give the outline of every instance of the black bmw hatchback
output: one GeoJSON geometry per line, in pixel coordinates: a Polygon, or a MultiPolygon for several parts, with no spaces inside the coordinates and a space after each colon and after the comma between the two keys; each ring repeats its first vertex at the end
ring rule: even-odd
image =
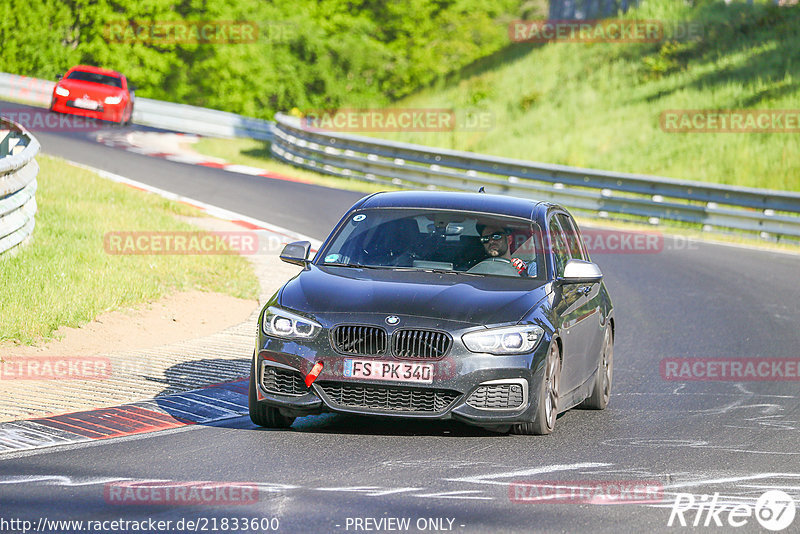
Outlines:
{"type": "Polygon", "coordinates": [[[424,419],[455,419],[494,430],[528,434],[550,434],[559,413],[577,406],[603,410],[609,402],[613,364],[614,312],[598,266],[591,262],[578,227],[568,212],[555,204],[487,194],[440,192],[394,192],[374,194],[359,201],[347,212],[311,260],[308,241],[286,245],[280,259],[303,266],[303,270],[280,289],[265,306],[259,318],[257,341],[251,368],[249,404],[251,421],[265,427],[289,427],[296,417],[323,412],[424,419]]]}

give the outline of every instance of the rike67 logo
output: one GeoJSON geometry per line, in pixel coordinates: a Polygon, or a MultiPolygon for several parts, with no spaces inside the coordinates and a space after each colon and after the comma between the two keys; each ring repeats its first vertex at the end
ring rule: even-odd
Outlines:
{"type": "Polygon", "coordinates": [[[702,526],[707,527],[711,526],[731,528],[741,527],[751,522],[753,518],[764,528],[770,531],[781,531],[787,528],[793,523],[796,512],[796,506],[792,496],[780,490],[770,490],[761,495],[757,500],[754,506],[743,503],[733,505],[719,502],[720,497],[717,492],[711,497],[704,495],[697,499],[695,495],[683,493],[677,494],[672,506],[667,526],[696,527],[702,526]]]}

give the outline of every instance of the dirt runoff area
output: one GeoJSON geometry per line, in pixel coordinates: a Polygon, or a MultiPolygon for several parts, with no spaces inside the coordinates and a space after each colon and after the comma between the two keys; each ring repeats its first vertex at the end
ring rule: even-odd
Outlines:
{"type": "Polygon", "coordinates": [[[21,357],[40,356],[45,357],[82,356],[127,350],[141,350],[209,335],[246,321],[259,305],[256,300],[247,300],[212,292],[191,291],[175,293],[152,303],[141,304],[129,309],[104,313],[79,328],[62,327],[54,334],[54,339],[46,343],[32,346],[16,345],[8,343],[0,345],[0,353],[4,357],[21,357]]]}

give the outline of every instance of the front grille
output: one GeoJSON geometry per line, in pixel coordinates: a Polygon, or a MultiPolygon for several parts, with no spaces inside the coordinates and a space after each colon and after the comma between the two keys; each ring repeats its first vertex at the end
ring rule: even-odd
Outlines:
{"type": "Polygon", "coordinates": [[[348,408],[365,408],[375,410],[398,412],[427,413],[433,414],[445,411],[460,395],[457,391],[407,387],[394,387],[331,382],[322,382],[317,385],[336,405],[348,408]]]}
{"type": "Polygon", "coordinates": [[[297,371],[277,367],[266,364],[262,366],[261,385],[263,389],[267,392],[285,395],[289,395],[298,396],[307,393],[308,389],[305,384],[302,375],[297,371]]]}
{"type": "Polygon", "coordinates": [[[448,353],[452,344],[452,339],[448,334],[441,332],[425,330],[404,330],[395,331],[393,338],[392,350],[395,357],[406,359],[435,359],[443,357],[448,353]]]}
{"type": "Polygon", "coordinates": [[[510,384],[504,384],[486,385],[478,387],[469,397],[466,403],[473,407],[485,409],[511,409],[520,407],[523,403],[523,387],[519,384],[510,384]]]}
{"type": "Polygon", "coordinates": [[[334,328],[331,335],[331,339],[334,349],[338,352],[349,355],[363,355],[368,356],[381,355],[386,353],[387,345],[387,336],[385,331],[379,327],[355,325],[342,325],[334,328]]]}

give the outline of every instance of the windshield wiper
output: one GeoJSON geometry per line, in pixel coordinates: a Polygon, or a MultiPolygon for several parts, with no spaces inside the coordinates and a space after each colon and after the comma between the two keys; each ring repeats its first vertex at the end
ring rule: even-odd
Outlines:
{"type": "Polygon", "coordinates": [[[330,266],[350,268],[380,269],[388,269],[392,267],[381,266],[369,265],[354,263],[327,262],[323,263],[324,266],[330,266]]]}

